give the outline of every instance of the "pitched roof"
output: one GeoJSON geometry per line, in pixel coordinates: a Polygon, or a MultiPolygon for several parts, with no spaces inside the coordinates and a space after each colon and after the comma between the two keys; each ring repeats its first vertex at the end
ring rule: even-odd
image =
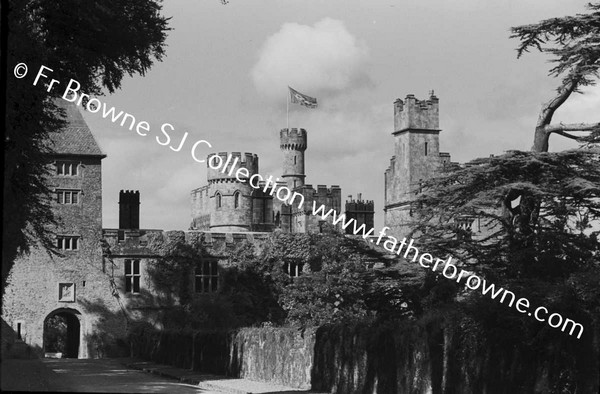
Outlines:
{"type": "Polygon", "coordinates": [[[67,125],[59,131],[51,133],[49,137],[50,146],[55,154],[64,155],[74,155],[97,156],[106,157],[97,143],[90,129],[85,121],[76,105],[64,100],[57,100],[56,104],[65,110],[66,114],[66,119],[67,125]]]}

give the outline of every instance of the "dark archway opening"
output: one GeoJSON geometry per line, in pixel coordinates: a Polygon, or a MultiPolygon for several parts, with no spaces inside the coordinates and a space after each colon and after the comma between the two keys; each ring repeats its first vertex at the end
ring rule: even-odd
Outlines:
{"type": "Polygon", "coordinates": [[[44,325],[44,353],[60,354],[61,358],[78,358],[80,341],[80,323],[78,318],[73,312],[65,311],[52,312],[45,320],[44,325]]]}

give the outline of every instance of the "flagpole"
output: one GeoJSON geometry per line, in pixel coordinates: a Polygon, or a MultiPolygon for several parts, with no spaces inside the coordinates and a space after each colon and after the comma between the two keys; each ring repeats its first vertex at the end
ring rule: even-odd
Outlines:
{"type": "Polygon", "coordinates": [[[287,110],[286,108],[287,120],[287,128],[289,132],[289,108],[290,94],[289,87],[288,85],[288,90],[286,96],[286,102],[287,110]]]}

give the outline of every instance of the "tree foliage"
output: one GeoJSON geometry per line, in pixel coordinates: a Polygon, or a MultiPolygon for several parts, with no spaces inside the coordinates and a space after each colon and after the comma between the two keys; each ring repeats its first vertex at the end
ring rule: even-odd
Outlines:
{"type": "Polygon", "coordinates": [[[573,92],[578,92],[581,87],[594,85],[599,75],[600,61],[600,3],[591,4],[587,5],[591,13],[548,19],[534,24],[512,27],[512,37],[521,40],[517,50],[519,57],[530,50],[535,49],[551,56],[554,67],[550,69],[550,76],[562,77],[562,81],[557,90],[556,96],[542,106],[535,130],[533,151],[548,151],[549,138],[552,133],[583,142],[588,142],[600,141],[600,123],[552,124],[552,119],[556,110],[568,99],[573,92]],[[586,136],[577,136],[571,132],[585,132],[586,136]]]}
{"type": "Polygon", "coordinates": [[[592,264],[599,250],[598,238],[599,229],[592,226],[600,220],[600,153],[597,149],[555,153],[533,153],[513,151],[501,156],[478,160],[473,164],[444,173],[425,184],[425,191],[414,203],[419,207],[420,219],[415,223],[415,229],[421,234],[419,240],[440,255],[452,254],[489,274],[516,278],[523,275],[546,276],[561,276],[573,268],[592,264]],[[465,220],[481,226],[481,235],[457,237],[457,224],[465,220]],[[517,214],[510,213],[504,202],[510,190],[519,190],[519,204],[522,210],[517,214]]]}
{"type": "Polygon", "coordinates": [[[94,95],[102,95],[105,88],[109,93],[120,87],[124,75],[144,75],[156,60],[162,60],[169,20],[161,15],[161,5],[159,0],[138,0],[119,2],[98,0],[88,1],[69,0],[57,2],[33,0],[13,0],[8,2],[8,7],[2,7],[3,21],[8,21],[8,33],[2,37],[6,54],[2,62],[2,79],[6,84],[5,148],[3,243],[2,288],[13,261],[19,252],[27,252],[30,246],[39,243],[48,250],[52,249],[52,229],[55,222],[50,206],[50,200],[45,178],[48,174],[48,156],[52,149],[46,142],[50,132],[60,132],[64,114],[54,106],[53,99],[61,89],[55,89],[48,93],[42,83],[33,87],[33,80],[41,64],[53,69],[52,77],[65,84],[72,78],[81,83],[81,90],[94,95]],[[29,69],[29,75],[23,79],[14,78],[13,69],[18,63],[25,63],[29,69]]]}

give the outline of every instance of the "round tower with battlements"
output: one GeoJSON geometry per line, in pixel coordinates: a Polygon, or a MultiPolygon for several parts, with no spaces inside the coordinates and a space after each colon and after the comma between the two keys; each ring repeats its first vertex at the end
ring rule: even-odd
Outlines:
{"type": "Polygon", "coordinates": [[[207,199],[210,215],[210,230],[224,232],[250,231],[252,226],[252,215],[253,209],[252,194],[253,188],[248,184],[248,179],[259,172],[258,159],[257,154],[236,152],[228,153],[223,151],[216,154],[209,154],[207,162],[207,178],[208,182],[207,199]]]}
{"type": "Polygon", "coordinates": [[[307,133],[305,129],[299,128],[295,128],[289,129],[285,128],[280,130],[280,147],[284,154],[283,161],[283,175],[282,177],[287,184],[287,187],[292,190],[297,187],[303,186],[305,182],[305,177],[304,152],[307,147],[307,133]]]}

